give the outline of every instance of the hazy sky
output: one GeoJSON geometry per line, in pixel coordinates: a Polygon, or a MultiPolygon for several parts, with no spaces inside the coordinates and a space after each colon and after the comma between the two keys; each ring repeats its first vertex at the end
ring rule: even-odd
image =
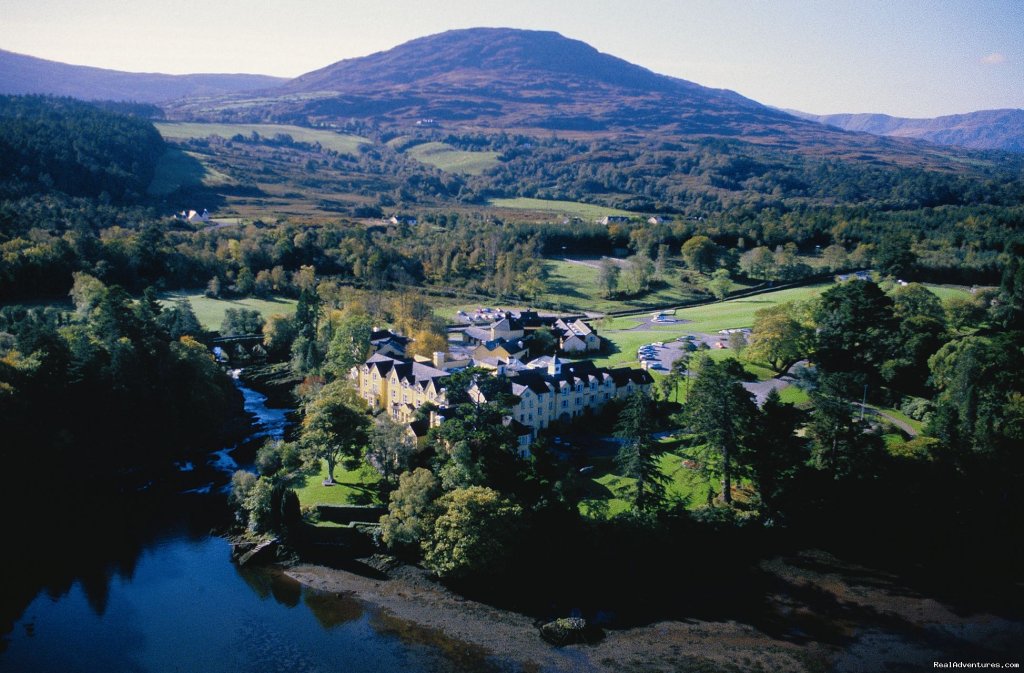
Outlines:
{"type": "Polygon", "coordinates": [[[381,0],[0,0],[0,48],[69,63],[133,71],[186,72],[246,72],[294,76],[340,60],[385,50],[410,39],[454,28],[493,26],[553,30],[660,73],[738,92],[763,103],[817,113],[873,112],[922,117],[1004,107],[1024,108],[1024,0],[820,0],[816,1],[684,0],[448,0],[444,2],[381,0]]]}

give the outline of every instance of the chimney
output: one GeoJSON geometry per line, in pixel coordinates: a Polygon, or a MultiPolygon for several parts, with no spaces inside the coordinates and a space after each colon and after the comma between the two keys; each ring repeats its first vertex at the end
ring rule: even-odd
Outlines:
{"type": "Polygon", "coordinates": [[[445,357],[445,352],[433,352],[433,359],[432,357],[434,367],[440,369],[444,369],[445,357]]]}

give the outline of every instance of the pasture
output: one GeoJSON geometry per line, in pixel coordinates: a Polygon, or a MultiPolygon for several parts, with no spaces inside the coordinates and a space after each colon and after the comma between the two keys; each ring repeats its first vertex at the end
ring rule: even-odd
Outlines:
{"type": "Polygon", "coordinates": [[[430,142],[412,146],[403,152],[408,156],[422,163],[433,166],[445,172],[472,175],[479,175],[500,163],[498,159],[499,153],[491,151],[463,151],[441,142],[430,142]]]}
{"type": "Polygon", "coordinates": [[[229,139],[237,135],[250,136],[254,132],[266,139],[272,139],[279,134],[290,135],[294,141],[311,144],[319,143],[323,148],[345,154],[352,154],[358,152],[360,146],[372,142],[360,136],[341,134],[325,129],[314,129],[290,125],[268,124],[224,123],[170,122],[155,122],[154,125],[166,140],[204,139],[214,135],[229,139]]]}
{"type": "Polygon", "coordinates": [[[542,212],[560,216],[577,217],[585,221],[592,222],[604,216],[609,215],[629,217],[642,217],[638,213],[597,205],[576,202],[519,197],[517,198],[498,198],[489,200],[489,205],[496,208],[524,211],[542,212]]]}

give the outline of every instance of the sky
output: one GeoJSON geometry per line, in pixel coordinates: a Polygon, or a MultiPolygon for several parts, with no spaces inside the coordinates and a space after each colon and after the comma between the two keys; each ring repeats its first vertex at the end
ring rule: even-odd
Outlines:
{"type": "Polygon", "coordinates": [[[996,108],[1024,108],[1024,0],[613,0],[446,0],[442,2],[389,0],[0,0],[0,49],[75,64],[139,72],[247,72],[292,77],[340,60],[386,50],[410,39],[457,28],[489,26],[552,30],[654,71],[717,88],[727,88],[765,104],[813,113],[876,112],[908,117],[927,117],[996,108]]]}

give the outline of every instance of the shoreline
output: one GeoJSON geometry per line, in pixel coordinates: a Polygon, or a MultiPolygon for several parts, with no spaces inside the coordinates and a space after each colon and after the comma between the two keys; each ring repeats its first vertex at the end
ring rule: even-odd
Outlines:
{"type": "Polygon", "coordinates": [[[965,614],[931,596],[911,591],[892,575],[841,561],[821,551],[809,550],[791,557],[777,557],[761,562],[760,569],[778,579],[778,591],[764,597],[765,612],[756,625],[734,619],[713,621],[683,617],[625,628],[606,628],[604,638],[596,643],[556,647],[543,640],[533,618],[462,597],[432,580],[426,570],[402,564],[375,578],[340,569],[302,563],[282,571],[288,577],[315,591],[355,598],[368,607],[378,627],[403,639],[437,647],[463,670],[491,670],[495,668],[556,673],[588,671],[596,673],[694,671],[699,673],[776,671],[798,673],[881,671],[931,667],[933,661],[956,661],[968,653],[979,661],[1019,661],[1019,643],[1024,641],[1024,619],[979,612],[965,614]]]}
{"type": "Polygon", "coordinates": [[[606,629],[604,638],[596,644],[580,644],[555,647],[542,639],[533,618],[464,598],[433,581],[425,570],[403,565],[386,572],[381,580],[344,570],[309,564],[301,564],[283,570],[284,575],[315,591],[356,598],[374,611],[379,626],[404,638],[435,646],[470,669],[510,663],[525,671],[613,673],[623,671],[696,671],[743,670],[747,664],[766,670],[800,673],[808,670],[808,655],[817,660],[826,653],[816,646],[808,647],[774,639],[748,625],[736,622],[665,621],[624,629],[606,629]]]}

